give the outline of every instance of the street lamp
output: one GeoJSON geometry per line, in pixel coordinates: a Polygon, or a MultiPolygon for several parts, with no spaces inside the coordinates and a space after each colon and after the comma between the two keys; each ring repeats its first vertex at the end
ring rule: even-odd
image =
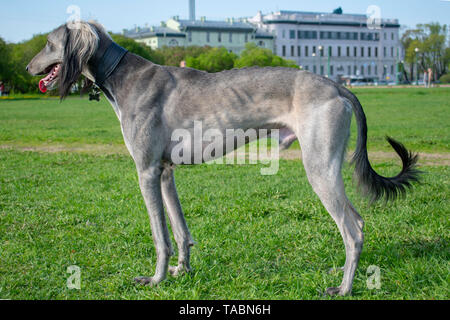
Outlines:
{"type": "Polygon", "coordinates": [[[397,86],[399,83],[399,61],[398,63],[399,55],[399,50],[398,46],[396,51],[395,68],[395,73],[396,71],[395,78],[395,82],[397,86]]]}
{"type": "Polygon", "coordinates": [[[321,58],[323,53],[322,49],[323,51],[323,47],[321,45],[317,48],[319,49],[319,72],[318,72],[321,76],[322,74],[321,66],[322,68],[321,61],[322,59],[321,58]]]}
{"type": "Polygon", "coordinates": [[[418,59],[419,48],[416,47],[414,50],[415,51],[416,65],[416,85],[418,85],[419,76],[419,72],[418,59]]]}
{"type": "Polygon", "coordinates": [[[316,54],[314,51],[312,54],[312,56],[314,59],[314,67],[317,67],[316,62],[316,58],[315,60],[316,54]]]}
{"type": "Polygon", "coordinates": [[[329,45],[327,52],[327,77],[330,77],[331,73],[330,75],[330,60],[332,47],[330,46],[329,45]]]}

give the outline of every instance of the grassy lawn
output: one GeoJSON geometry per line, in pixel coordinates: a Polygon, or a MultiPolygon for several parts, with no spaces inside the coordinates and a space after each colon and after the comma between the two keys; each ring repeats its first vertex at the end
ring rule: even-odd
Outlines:
{"type": "MultiPolygon", "coordinates": [[[[18,145],[29,146],[58,144],[69,145],[92,144],[102,144],[123,145],[121,133],[117,118],[109,103],[103,98],[100,103],[90,102],[85,98],[71,98],[62,103],[56,98],[36,99],[0,100],[0,145],[18,145]]],[[[448,129],[450,122],[450,88],[416,89],[359,89],[353,89],[361,102],[366,113],[369,131],[368,136],[368,145],[369,151],[393,151],[385,140],[385,135],[389,135],[402,142],[409,148],[416,151],[432,153],[450,152],[450,133],[448,129]]],[[[352,150],[356,139],[356,124],[353,120],[350,149],[352,150]]],[[[292,148],[298,148],[297,142],[292,148]]]]}
{"type": "MultiPolygon", "coordinates": [[[[129,156],[120,154],[107,155],[67,152],[34,152],[0,149],[0,299],[331,299],[321,296],[326,287],[340,284],[342,273],[328,273],[329,268],[343,266],[345,258],[343,244],[336,226],[311,189],[300,161],[281,160],[279,174],[272,176],[260,176],[261,165],[206,165],[178,168],[176,175],[179,193],[189,227],[197,243],[192,250],[192,274],[175,279],[171,278],[154,288],[135,285],[132,279],[140,275],[152,275],[156,259],[147,214],[138,186],[134,164],[129,156]],[[66,285],[70,265],[81,267],[81,290],[69,290],[66,285]]],[[[380,203],[371,206],[360,196],[351,182],[352,168],[343,167],[348,195],[365,220],[365,243],[354,285],[353,296],[338,299],[450,299],[450,272],[449,167],[443,165],[421,166],[424,181],[403,199],[387,205],[380,203]],[[373,264],[381,270],[381,289],[367,289],[368,269],[373,264]]],[[[105,101],[98,103],[72,98],[62,104],[56,99],[0,101],[0,145],[9,146],[108,144],[119,146],[123,144],[118,122],[112,109],[105,101]]],[[[369,150],[390,151],[383,140],[385,134],[391,135],[418,152],[449,153],[449,125],[450,89],[355,89],[366,111],[369,128],[369,150]]],[[[375,169],[383,175],[395,175],[399,169],[396,160],[374,162],[375,169]]]]}

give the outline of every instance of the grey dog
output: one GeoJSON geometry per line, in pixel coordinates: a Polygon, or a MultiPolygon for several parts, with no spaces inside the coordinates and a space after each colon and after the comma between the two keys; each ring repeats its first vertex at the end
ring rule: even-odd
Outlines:
{"type": "Polygon", "coordinates": [[[194,243],[187,226],[176,190],[171,154],[175,144],[171,139],[172,132],[177,129],[192,130],[194,121],[200,121],[205,129],[217,129],[225,134],[225,129],[236,128],[246,130],[252,128],[279,129],[281,144],[286,146],[296,139],[300,142],[303,162],[309,182],[338,227],[344,241],[346,256],[343,279],[340,286],[326,289],[328,294],[350,295],[363,243],[363,220],[346,196],[341,170],[350,130],[352,110],[356,116],[358,136],[353,161],[360,190],[375,200],[383,197],[390,200],[405,192],[410,183],[418,180],[417,156],[407,151],[403,145],[390,138],[386,138],[402,160],[403,170],[393,178],[382,177],[373,170],[368,159],[366,118],[358,99],[347,89],[328,79],[308,72],[290,68],[243,68],[211,74],[194,69],[160,66],[118,47],[100,25],[94,22],[80,22],[74,25],[64,24],[50,33],[45,48],[33,58],[26,69],[33,75],[49,74],[41,81],[41,86],[50,89],[59,86],[60,98],[64,99],[81,75],[98,84],[113,107],[120,123],[125,143],[136,165],[141,190],[148,211],[157,257],[154,277],[139,277],[135,279],[138,283],[156,285],[166,278],[168,270],[173,276],[190,271],[190,248],[194,243]],[[179,253],[177,266],[169,266],[169,259],[173,251],[164,211],[165,205],[179,253]]]}

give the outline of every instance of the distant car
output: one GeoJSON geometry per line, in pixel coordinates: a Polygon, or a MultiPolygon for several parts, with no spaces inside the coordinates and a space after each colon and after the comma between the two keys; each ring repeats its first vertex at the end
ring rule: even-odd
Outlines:
{"type": "Polygon", "coordinates": [[[389,81],[387,85],[389,86],[393,86],[397,85],[397,83],[393,81],[390,82],[389,81]]]}

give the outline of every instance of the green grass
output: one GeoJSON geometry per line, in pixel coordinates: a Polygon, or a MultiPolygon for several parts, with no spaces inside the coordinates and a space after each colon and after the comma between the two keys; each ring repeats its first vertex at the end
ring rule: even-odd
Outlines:
{"type": "Polygon", "coordinates": [[[104,97],[100,103],[90,102],[85,98],[70,98],[61,103],[56,97],[47,99],[11,100],[0,101],[0,144],[35,145],[56,143],[61,144],[124,144],[118,120],[112,108],[104,97]]]}
{"type": "MultiPolygon", "coordinates": [[[[206,165],[177,168],[176,177],[180,197],[190,229],[197,243],[192,250],[192,274],[175,279],[170,278],[155,288],[138,286],[132,281],[135,276],[153,274],[156,259],[146,210],[140,193],[134,164],[129,156],[53,152],[24,152],[0,148],[0,299],[331,299],[321,296],[326,287],[339,285],[342,273],[328,273],[329,268],[343,265],[345,258],[343,244],[336,226],[308,184],[301,161],[281,161],[278,175],[260,176],[261,165],[206,165]],[[67,269],[71,264],[81,267],[81,290],[70,290],[66,287],[67,269]]],[[[351,181],[352,168],[344,167],[347,194],[365,220],[365,243],[354,285],[353,296],[333,299],[450,299],[449,166],[423,166],[423,182],[403,199],[387,205],[380,203],[371,206],[357,192],[351,181]],[[368,290],[366,268],[376,264],[381,270],[381,290],[368,290]]],[[[123,145],[119,124],[113,111],[104,99],[99,103],[72,98],[61,104],[55,98],[31,100],[21,96],[18,100],[0,101],[0,145],[17,146],[105,144],[123,145]]],[[[369,128],[369,150],[374,151],[390,150],[382,139],[386,133],[419,152],[449,153],[449,88],[434,89],[355,89],[366,111],[369,128]]],[[[373,162],[378,173],[392,176],[400,171],[396,160],[373,162]]]]}
{"type": "MultiPolygon", "coordinates": [[[[55,144],[108,144],[119,145],[123,144],[120,128],[117,118],[108,102],[103,98],[100,103],[90,102],[86,99],[71,98],[61,104],[57,98],[23,100],[21,96],[20,99],[0,101],[0,144],[28,145],[55,144]]],[[[366,113],[369,131],[368,136],[368,145],[369,151],[393,151],[385,140],[385,135],[389,135],[404,143],[407,147],[419,152],[437,153],[450,151],[450,133],[448,129],[450,122],[450,88],[415,89],[408,88],[404,89],[353,89],[360,100],[366,113]]],[[[350,149],[353,150],[356,139],[356,124],[353,120],[350,149]]],[[[292,148],[298,148],[297,142],[292,148]]]]}
{"type": "MultiPolygon", "coordinates": [[[[260,176],[260,166],[250,165],[233,166],[205,165],[179,168],[176,172],[177,183],[187,220],[197,244],[192,251],[193,274],[166,281],[156,288],[136,286],[131,279],[139,275],[151,275],[155,266],[155,254],[147,215],[139,190],[133,161],[127,156],[97,156],[63,153],[52,154],[29,152],[0,151],[0,298],[27,299],[319,299],[326,287],[339,284],[342,274],[327,274],[329,268],[343,265],[345,257],[341,238],[334,223],[310,188],[300,161],[282,161],[279,173],[274,176],[260,176]],[[66,289],[67,269],[71,264],[81,267],[81,291],[66,289]]],[[[380,204],[369,207],[366,200],[359,197],[350,183],[351,169],[344,170],[349,196],[366,221],[365,244],[354,286],[353,299],[449,299],[449,266],[448,167],[428,167],[423,183],[405,198],[387,206],[380,204]],[[368,290],[366,270],[371,264],[381,268],[381,290],[368,290]]],[[[386,163],[375,168],[381,172],[392,174],[399,169],[393,163],[386,163]]]]}

